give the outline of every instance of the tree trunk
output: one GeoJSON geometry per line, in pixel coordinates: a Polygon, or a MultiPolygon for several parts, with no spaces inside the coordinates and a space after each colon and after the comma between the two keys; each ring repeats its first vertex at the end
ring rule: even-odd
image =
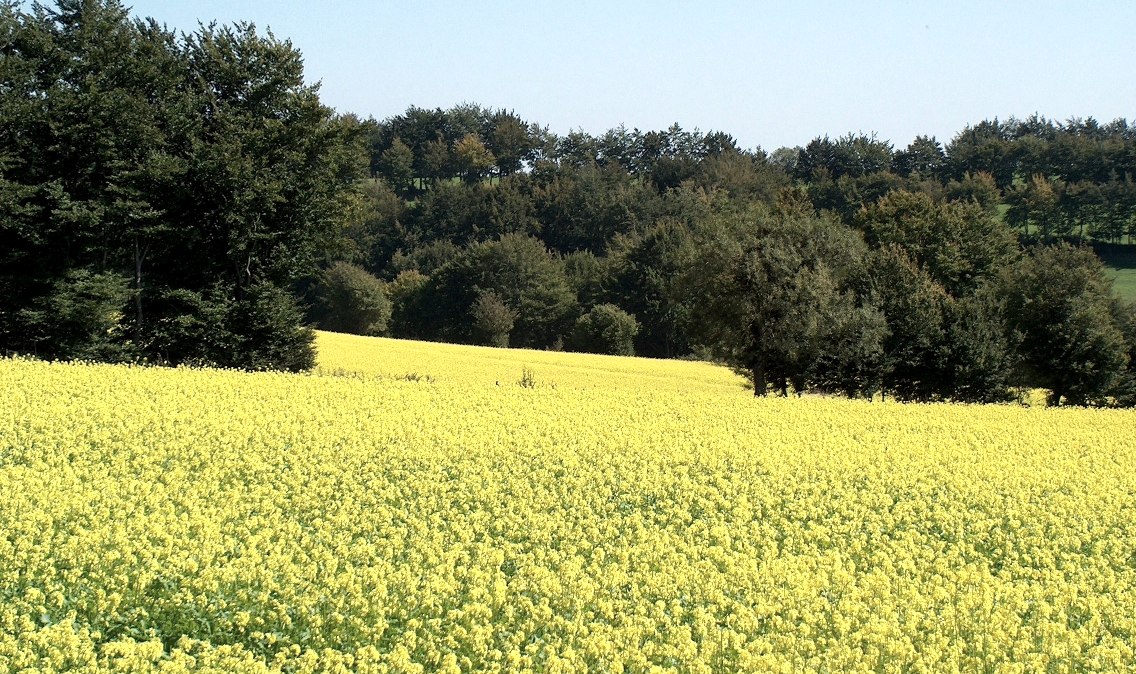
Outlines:
{"type": "Polygon", "coordinates": [[[768,383],[766,378],[765,365],[763,360],[758,360],[753,367],[754,391],[755,397],[761,397],[766,395],[768,383]]]}
{"type": "Polygon", "coordinates": [[[136,330],[139,336],[141,336],[143,325],[142,277],[142,269],[147,250],[140,248],[138,237],[134,236],[134,261],[135,265],[134,290],[134,300],[136,311],[136,330]]]}

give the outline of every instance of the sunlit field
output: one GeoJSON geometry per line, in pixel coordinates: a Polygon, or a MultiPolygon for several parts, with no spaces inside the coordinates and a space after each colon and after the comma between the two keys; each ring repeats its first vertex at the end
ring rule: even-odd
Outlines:
{"type": "Polygon", "coordinates": [[[730,371],[705,364],[465,347],[321,334],[319,369],[310,376],[0,360],[0,672],[343,672],[1124,671],[1136,665],[1136,412],[1005,406],[910,405],[820,398],[756,399],[730,371]]]}
{"type": "Polygon", "coordinates": [[[745,380],[727,369],[702,362],[638,358],[516,349],[505,349],[366,337],[333,333],[319,333],[319,360],[317,374],[348,375],[394,379],[425,379],[447,384],[477,387],[487,385],[498,386],[518,384],[528,370],[535,386],[575,389],[635,391],[644,393],[697,391],[735,397],[746,385],[745,380]]]}

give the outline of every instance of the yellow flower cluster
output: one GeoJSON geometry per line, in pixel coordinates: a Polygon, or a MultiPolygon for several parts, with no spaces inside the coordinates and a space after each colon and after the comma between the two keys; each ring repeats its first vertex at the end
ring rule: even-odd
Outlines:
{"type": "Polygon", "coordinates": [[[1126,411],[877,403],[818,398],[754,400],[730,372],[703,364],[470,348],[320,334],[320,375],[287,375],[0,360],[0,672],[349,672],[1120,671],[1136,667],[1136,412],[1126,411]],[[536,385],[519,385],[525,367],[536,385]]]}

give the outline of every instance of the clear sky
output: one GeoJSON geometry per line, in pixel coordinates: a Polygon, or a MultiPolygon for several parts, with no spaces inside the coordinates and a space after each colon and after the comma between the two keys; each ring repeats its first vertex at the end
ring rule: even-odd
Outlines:
{"type": "Polygon", "coordinates": [[[902,149],[918,134],[936,135],[944,144],[966,125],[990,118],[1039,114],[1060,120],[1093,116],[1104,123],[1118,117],[1136,118],[1136,1],[1062,2],[824,2],[791,0],[738,2],[492,1],[459,2],[387,0],[123,0],[136,16],[153,17],[179,31],[193,31],[200,22],[248,20],[290,41],[303,52],[308,79],[322,82],[321,99],[336,110],[383,119],[413,106],[447,108],[462,101],[511,110],[560,134],[579,128],[594,134],[622,124],[648,131],[679,123],[684,129],[719,130],[733,134],[744,148],[804,145],[815,136],[871,131],[902,149]]]}

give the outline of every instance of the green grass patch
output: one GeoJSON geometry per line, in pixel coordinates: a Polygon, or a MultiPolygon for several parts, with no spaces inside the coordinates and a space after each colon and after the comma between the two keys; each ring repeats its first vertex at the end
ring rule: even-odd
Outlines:
{"type": "Polygon", "coordinates": [[[1106,266],[1108,272],[1114,283],[1114,289],[1118,296],[1127,301],[1136,301],[1136,245],[1098,244],[1094,248],[1106,266]]]}
{"type": "Polygon", "coordinates": [[[1117,269],[1112,267],[1108,267],[1108,271],[1113,280],[1113,284],[1114,290],[1118,296],[1127,301],[1136,302],[1136,269],[1117,269]]]}

